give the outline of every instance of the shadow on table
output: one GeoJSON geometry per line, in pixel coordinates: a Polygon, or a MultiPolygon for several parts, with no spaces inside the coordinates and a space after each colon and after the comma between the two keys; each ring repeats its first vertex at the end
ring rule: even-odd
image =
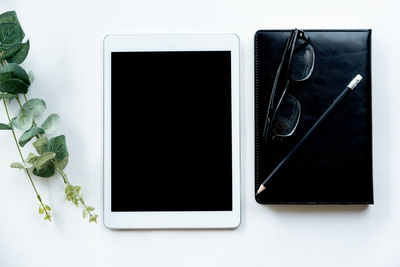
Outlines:
{"type": "Polygon", "coordinates": [[[368,209],[368,205],[365,204],[359,205],[307,205],[303,204],[299,205],[291,205],[287,204],[283,205],[277,205],[263,205],[265,209],[269,209],[279,213],[346,213],[363,212],[368,209]]]}

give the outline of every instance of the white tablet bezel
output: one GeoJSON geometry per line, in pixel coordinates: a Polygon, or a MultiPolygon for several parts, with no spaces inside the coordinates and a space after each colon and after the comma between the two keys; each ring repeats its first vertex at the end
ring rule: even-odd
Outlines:
{"type": "Polygon", "coordinates": [[[104,107],[103,142],[103,171],[104,191],[103,206],[104,223],[106,227],[116,229],[131,229],[174,228],[234,228],[239,226],[241,220],[240,183],[240,134],[239,93],[239,37],[234,34],[175,34],[171,35],[107,35],[104,39],[103,49],[104,81],[103,103],[104,107]],[[231,94],[232,120],[232,211],[166,212],[111,212],[111,205],[111,52],[119,51],[231,51],[232,92],[231,94]]]}

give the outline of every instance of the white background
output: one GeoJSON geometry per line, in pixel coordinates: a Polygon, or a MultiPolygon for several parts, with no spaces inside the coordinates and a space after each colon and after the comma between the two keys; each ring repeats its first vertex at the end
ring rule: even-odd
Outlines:
{"type": "MultiPolygon", "coordinates": [[[[158,0],[127,1],[117,0],[108,1],[0,0],[0,11],[16,10],[25,31],[31,42],[31,51],[24,66],[35,71],[36,79],[29,93],[29,97],[41,97],[47,101],[47,115],[55,111],[61,115],[62,125],[58,133],[66,134],[70,155],[70,163],[66,170],[71,182],[82,185],[87,203],[95,206],[100,215],[102,208],[101,150],[102,146],[102,39],[108,33],[194,33],[235,32],[241,37],[242,177],[243,217],[241,226],[235,230],[204,230],[112,231],[105,228],[100,217],[97,226],[82,219],[81,210],[65,200],[61,179],[57,176],[47,180],[34,178],[43,199],[54,209],[52,223],[44,222],[37,212],[38,205],[29,182],[23,173],[8,167],[11,162],[19,160],[10,132],[0,131],[0,267],[22,266],[238,266],[400,266],[400,183],[398,179],[400,169],[399,128],[400,98],[398,62],[400,58],[399,17],[399,4],[395,1],[274,1],[158,0]],[[349,206],[263,206],[256,203],[253,196],[254,178],[254,132],[253,97],[254,67],[254,33],[259,29],[296,28],[373,28],[373,93],[374,177],[375,205],[367,207],[349,206]]],[[[0,107],[0,121],[5,122],[4,108],[0,107]]],[[[134,174],[134,169],[126,168],[126,176],[134,174]]],[[[32,146],[23,150],[26,156],[32,146]]]]}

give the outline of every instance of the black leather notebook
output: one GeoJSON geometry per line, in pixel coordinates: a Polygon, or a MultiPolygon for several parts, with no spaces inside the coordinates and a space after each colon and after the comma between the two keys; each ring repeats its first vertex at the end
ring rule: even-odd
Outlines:
{"type": "Polygon", "coordinates": [[[315,51],[315,64],[311,77],[303,82],[296,82],[288,88],[288,92],[297,98],[301,106],[300,118],[295,132],[289,137],[277,137],[266,143],[262,137],[267,107],[276,72],[290,34],[290,30],[261,30],[255,34],[255,190],[287,154],[288,154],[334,100],[357,74],[361,74],[364,78],[355,89],[348,94],[327,118],[268,182],[264,191],[255,197],[257,202],[263,204],[373,204],[372,139],[371,88],[371,30],[304,30],[305,34],[309,37],[315,51]]]}

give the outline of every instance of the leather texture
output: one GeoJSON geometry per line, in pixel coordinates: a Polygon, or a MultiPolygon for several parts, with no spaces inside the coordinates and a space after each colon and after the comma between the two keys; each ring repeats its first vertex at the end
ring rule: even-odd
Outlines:
{"type": "Polygon", "coordinates": [[[255,34],[255,190],[304,135],[334,100],[357,74],[361,74],[363,79],[358,86],[343,99],[334,110],[268,183],[264,192],[255,197],[259,204],[373,204],[372,139],[371,88],[371,30],[304,30],[315,49],[315,66],[312,76],[306,81],[293,83],[288,92],[296,97],[301,102],[301,116],[297,129],[291,137],[277,138],[265,143],[262,136],[267,106],[275,75],[291,30],[261,30],[255,34]]]}

